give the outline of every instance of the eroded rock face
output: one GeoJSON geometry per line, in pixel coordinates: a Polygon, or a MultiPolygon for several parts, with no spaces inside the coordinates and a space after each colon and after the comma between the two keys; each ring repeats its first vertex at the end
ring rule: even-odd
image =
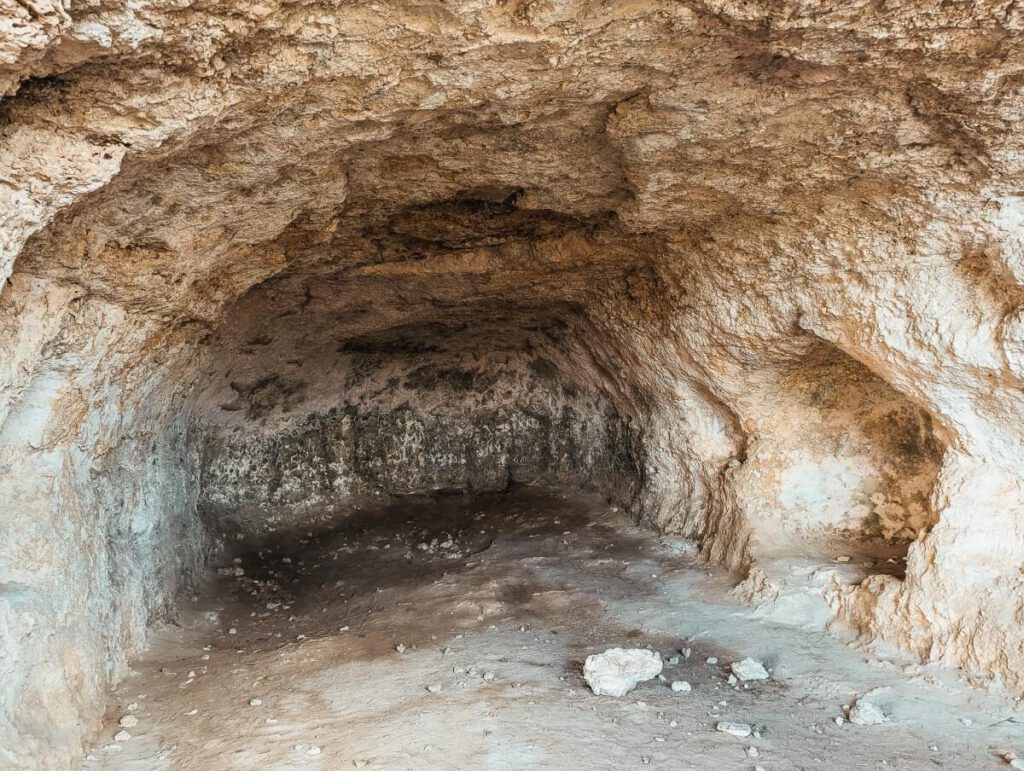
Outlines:
{"type": "Polygon", "coordinates": [[[527,484],[598,489],[624,507],[632,503],[638,491],[640,437],[606,397],[560,379],[555,365],[542,355],[528,353],[529,344],[502,351],[502,346],[522,341],[503,339],[500,329],[460,329],[402,330],[402,336],[348,341],[303,361],[294,357],[301,348],[291,335],[258,338],[255,350],[210,362],[202,410],[192,431],[202,438],[200,513],[221,532],[255,535],[270,531],[329,527],[354,509],[399,496],[445,491],[490,492],[527,484]],[[292,364],[275,356],[284,352],[292,364]]]}
{"type": "MultiPolygon", "coordinates": [[[[8,765],[69,762],[92,727],[102,693],[202,561],[208,539],[198,508],[246,491],[279,501],[217,473],[289,436],[321,436],[330,415],[379,421],[363,434],[371,447],[406,446],[412,430],[445,442],[456,424],[471,430],[452,446],[514,460],[516,452],[482,438],[533,414],[567,430],[526,432],[534,445],[565,448],[566,463],[531,459],[526,477],[551,472],[622,495],[639,521],[700,539],[707,555],[772,589],[771,561],[784,552],[813,558],[831,539],[894,538],[908,549],[905,575],[837,585],[828,597],[837,616],[871,639],[882,639],[1020,689],[1024,491],[1021,431],[1024,270],[1021,132],[1022,10],[1004,0],[964,3],[634,2],[194,4],[149,0],[130,4],[14,3],[0,25],[0,279],[0,543],[0,758],[8,765]],[[394,348],[436,344],[431,369],[416,380],[418,353],[394,348]],[[444,371],[475,373],[457,387],[430,380],[444,371]],[[382,430],[380,416],[408,417],[382,430]]],[[[480,478],[472,463],[409,467],[428,487],[480,478]]],[[[401,464],[351,476],[368,490],[394,485],[401,464]]],[[[311,454],[301,469],[328,468],[311,454]]]]}

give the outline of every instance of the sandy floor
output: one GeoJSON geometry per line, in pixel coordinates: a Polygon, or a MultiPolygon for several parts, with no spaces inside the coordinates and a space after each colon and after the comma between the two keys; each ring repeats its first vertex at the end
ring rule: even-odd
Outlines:
{"type": "Polygon", "coordinates": [[[731,579],[696,560],[691,543],[640,530],[593,497],[533,492],[471,501],[456,497],[365,513],[331,536],[300,538],[244,553],[236,565],[231,559],[185,613],[180,626],[164,629],[113,698],[106,726],[82,768],[91,769],[592,769],[630,768],[697,769],[1006,768],[1003,752],[1024,753],[1024,714],[1010,699],[960,686],[951,672],[869,657],[818,631],[770,623],[730,598],[731,579]],[[652,648],[680,663],[665,666],[665,678],[691,682],[692,693],[674,693],[665,682],[653,679],[622,699],[594,696],[580,677],[585,656],[615,646],[652,648]],[[892,721],[870,727],[835,722],[859,694],[886,685],[892,721]],[[750,655],[774,670],[774,679],[737,689],[727,683],[729,662],[750,655]],[[753,724],[761,738],[739,739],[714,730],[720,719],[753,724]],[[126,740],[114,741],[124,715],[137,717],[126,740]]]}

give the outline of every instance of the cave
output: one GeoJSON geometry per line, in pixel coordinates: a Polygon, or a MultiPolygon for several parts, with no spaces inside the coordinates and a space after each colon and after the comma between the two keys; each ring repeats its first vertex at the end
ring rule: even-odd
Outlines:
{"type": "Polygon", "coordinates": [[[606,768],[1022,767],[1024,708],[1024,200],[1021,193],[1024,13],[1012,3],[599,2],[560,0],[203,3],[43,0],[0,7],[0,632],[0,767],[13,769],[606,768]],[[640,668],[603,681],[594,673],[612,659],[640,668]]]}

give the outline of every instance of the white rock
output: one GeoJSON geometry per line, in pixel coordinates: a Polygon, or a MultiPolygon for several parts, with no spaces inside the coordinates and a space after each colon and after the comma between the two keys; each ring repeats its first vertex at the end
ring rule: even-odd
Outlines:
{"type": "Polygon", "coordinates": [[[138,719],[135,715],[125,714],[119,721],[119,725],[125,728],[130,728],[134,727],[138,725],[138,719]]]}
{"type": "Polygon", "coordinates": [[[670,687],[672,691],[677,692],[689,693],[692,689],[690,683],[686,681],[673,681],[670,687]]]}
{"type": "Polygon", "coordinates": [[[132,734],[124,730],[121,730],[114,735],[114,740],[118,742],[122,742],[127,741],[132,738],[132,734]]]}
{"type": "Polygon", "coordinates": [[[745,738],[751,735],[752,729],[750,725],[743,723],[725,721],[717,723],[716,728],[717,731],[725,733],[742,738],[745,738]]]}
{"type": "Polygon", "coordinates": [[[770,675],[761,662],[751,658],[746,658],[741,661],[731,663],[731,672],[741,681],[753,681],[769,679],[770,675]]]}
{"type": "Polygon", "coordinates": [[[395,650],[399,653],[403,653],[407,650],[406,646],[402,643],[400,643],[396,646],[395,650]]]}
{"type": "Polygon", "coordinates": [[[253,698],[248,701],[249,705],[255,707],[262,706],[263,704],[262,700],[258,698],[253,698]]]}
{"type": "Polygon", "coordinates": [[[889,718],[877,704],[862,697],[851,709],[849,717],[850,721],[856,725],[873,725],[886,722],[889,718]]]}
{"type": "Polygon", "coordinates": [[[707,657],[705,663],[709,665],[715,665],[718,663],[718,659],[719,658],[711,656],[713,657],[707,657]]]}
{"type": "Polygon", "coordinates": [[[633,649],[611,648],[602,653],[588,656],[584,666],[584,678],[595,694],[621,697],[633,690],[639,683],[655,678],[662,670],[662,662],[659,654],[645,649],[633,649]]]}
{"type": "Polygon", "coordinates": [[[438,693],[442,690],[442,686],[437,683],[433,683],[426,686],[427,691],[434,694],[438,693]]]}

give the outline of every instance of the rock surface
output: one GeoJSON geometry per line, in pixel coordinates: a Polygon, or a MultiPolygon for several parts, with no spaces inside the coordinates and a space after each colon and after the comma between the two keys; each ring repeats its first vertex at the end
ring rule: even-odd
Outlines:
{"type": "Polygon", "coordinates": [[[595,695],[621,697],[635,689],[639,683],[655,678],[660,674],[663,667],[661,657],[655,652],[644,649],[611,648],[600,654],[593,654],[587,657],[584,664],[583,677],[595,695]]]}
{"type": "Polygon", "coordinates": [[[732,673],[739,681],[756,681],[769,679],[770,675],[761,662],[751,658],[747,658],[740,661],[731,663],[730,668],[732,673]]]}
{"type": "Polygon", "coordinates": [[[861,696],[851,708],[849,714],[850,722],[861,726],[876,725],[886,722],[890,719],[881,702],[887,695],[887,689],[876,689],[861,696]]]}
{"type": "Polygon", "coordinates": [[[745,723],[732,722],[728,721],[721,721],[716,724],[716,730],[720,732],[729,734],[740,738],[744,738],[748,737],[752,734],[752,730],[751,726],[745,723]]]}
{"type": "Polygon", "coordinates": [[[744,595],[791,623],[807,622],[807,604],[793,600],[793,565],[809,572],[796,593],[860,636],[958,667],[968,679],[1024,691],[1024,435],[1024,204],[1019,183],[1024,167],[1024,9],[1003,0],[840,4],[757,0],[460,3],[208,2],[3,3],[0,48],[0,500],[0,763],[71,765],[102,711],[103,695],[205,564],[223,526],[260,529],[291,517],[304,526],[303,489],[341,505],[365,494],[535,480],[540,466],[612,495],[640,523],[700,540],[704,555],[745,578],[744,595]],[[894,568],[815,572],[814,564],[831,563],[837,545],[894,568]],[[508,367],[484,389],[475,377],[501,356],[508,367]],[[408,408],[388,400],[414,377],[408,408]],[[430,353],[431,371],[417,373],[408,358],[430,353]],[[427,438],[438,453],[401,456],[427,438]],[[256,503],[253,522],[228,508],[256,503]],[[446,372],[468,387],[430,384],[446,372]],[[256,475],[260,485],[237,485],[234,473],[256,475]],[[394,372],[394,385],[362,369],[394,372]],[[374,467],[379,452],[403,462],[374,467]]]}

